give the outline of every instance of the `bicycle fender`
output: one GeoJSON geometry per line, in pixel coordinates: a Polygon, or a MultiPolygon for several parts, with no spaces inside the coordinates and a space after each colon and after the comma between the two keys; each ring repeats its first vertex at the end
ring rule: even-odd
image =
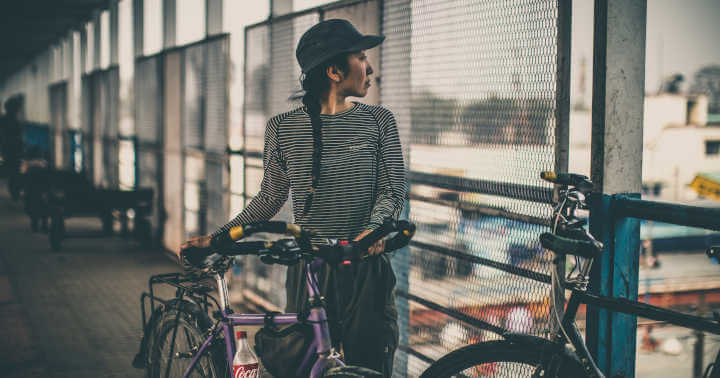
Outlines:
{"type": "Polygon", "coordinates": [[[150,333],[154,330],[157,323],[161,317],[163,310],[162,306],[159,306],[154,309],[149,318],[147,324],[144,325],[143,334],[140,343],[139,350],[132,362],[132,367],[139,369],[145,368],[147,364],[149,346],[148,344],[153,337],[150,333]]]}
{"type": "Polygon", "coordinates": [[[328,378],[371,378],[375,377],[379,378],[383,377],[381,373],[374,370],[369,369],[357,366],[347,365],[349,366],[345,366],[337,367],[327,370],[323,376],[323,378],[327,377],[328,378]]]}
{"type": "MultiPolygon", "coordinates": [[[[559,354],[571,359],[578,359],[578,355],[565,346],[565,344],[555,343],[549,340],[532,335],[515,333],[506,333],[502,335],[507,341],[514,343],[528,345],[534,348],[540,348],[548,353],[546,355],[552,355],[559,354]]],[[[588,361],[579,361],[581,365],[585,368],[588,373],[600,378],[605,378],[604,374],[598,370],[594,369],[593,364],[588,361]]]]}

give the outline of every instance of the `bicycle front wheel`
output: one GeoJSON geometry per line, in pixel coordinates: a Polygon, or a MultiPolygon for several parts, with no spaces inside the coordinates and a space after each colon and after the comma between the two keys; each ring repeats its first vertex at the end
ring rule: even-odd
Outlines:
{"type": "MultiPolygon", "coordinates": [[[[196,355],[205,340],[193,317],[185,313],[177,318],[177,310],[172,310],[164,313],[157,326],[157,330],[152,346],[149,371],[149,378],[182,377],[196,355]]],[[[217,361],[211,345],[198,360],[188,377],[207,378],[227,378],[227,368],[223,369],[217,361]]]]}
{"type": "Polygon", "coordinates": [[[548,355],[548,349],[532,345],[528,345],[502,340],[469,345],[448,354],[435,362],[422,374],[420,378],[476,377],[576,377],[588,377],[578,359],[562,353],[548,355]],[[554,368],[549,367],[551,360],[554,368]]]}

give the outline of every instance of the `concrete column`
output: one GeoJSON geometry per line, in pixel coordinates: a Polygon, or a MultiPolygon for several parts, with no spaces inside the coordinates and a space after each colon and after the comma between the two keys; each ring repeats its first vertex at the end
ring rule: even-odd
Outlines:
{"type": "Polygon", "coordinates": [[[100,11],[95,11],[92,18],[93,26],[93,45],[92,68],[93,70],[101,68],[101,38],[102,32],[101,32],[100,11]]]}
{"type": "Polygon", "coordinates": [[[177,41],[176,35],[177,25],[177,11],[176,0],[163,0],[163,47],[166,49],[175,46],[177,41]]]}
{"type": "Polygon", "coordinates": [[[118,35],[119,29],[118,25],[119,21],[118,16],[119,12],[118,7],[118,0],[113,0],[110,5],[109,13],[110,31],[110,64],[111,66],[119,64],[119,48],[118,50],[119,42],[119,37],[118,35]]]}
{"type": "Polygon", "coordinates": [[[84,25],[79,29],[80,39],[80,76],[85,73],[86,68],[88,44],[87,32],[84,25]]]}
{"type": "MultiPolygon", "coordinates": [[[[555,151],[554,172],[567,172],[568,168],[569,152],[570,79],[572,12],[572,0],[559,0],[557,25],[558,33],[556,38],[557,44],[557,59],[556,100],[555,151]]],[[[553,305],[558,314],[562,314],[564,310],[565,298],[565,290],[557,278],[565,276],[565,263],[563,259],[556,267],[552,282],[552,289],[555,293],[553,305]]],[[[551,320],[554,328],[559,327],[555,318],[551,320]]]]}
{"type": "Polygon", "coordinates": [[[206,0],[206,36],[209,36],[223,33],[223,0],[206,0]]]}
{"type": "Polygon", "coordinates": [[[271,18],[280,16],[286,14],[293,12],[293,0],[270,0],[271,18]]]}
{"type": "MultiPolygon", "coordinates": [[[[606,246],[600,261],[596,261],[591,276],[591,286],[598,294],[636,300],[638,289],[639,220],[632,218],[617,217],[613,211],[613,196],[620,193],[639,198],[642,182],[642,167],[646,16],[647,0],[604,0],[595,2],[594,59],[591,165],[591,177],[596,186],[592,201],[591,230],[606,246]]],[[[636,335],[637,323],[634,317],[591,307],[588,312],[587,343],[601,370],[608,376],[635,376],[636,335]]]]}
{"type": "Polygon", "coordinates": [[[133,14],[134,42],[134,53],[135,57],[139,57],[143,56],[144,42],[143,44],[144,38],[144,10],[143,12],[144,0],[133,0],[133,14]]]}

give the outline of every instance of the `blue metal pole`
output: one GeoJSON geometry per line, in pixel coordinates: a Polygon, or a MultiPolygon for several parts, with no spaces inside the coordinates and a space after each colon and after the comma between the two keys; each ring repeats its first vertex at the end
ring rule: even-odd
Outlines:
{"type": "MultiPolygon", "coordinates": [[[[637,218],[617,217],[617,211],[613,211],[616,216],[614,220],[614,245],[613,252],[612,297],[638,300],[639,272],[640,224],[637,218]]],[[[636,316],[619,313],[610,313],[610,320],[612,335],[611,343],[610,376],[635,377],[635,370],[637,320],[636,316]]],[[[640,198],[640,193],[630,194],[625,197],[640,198]]]]}
{"type": "MultiPolygon", "coordinates": [[[[591,198],[590,225],[590,232],[605,245],[601,257],[596,259],[591,272],[590,291],[598,295],[610,296],[612,290],[612,277],[614,238],[613,216],[611,210],[611,196],[598,193],[592,193],[591,198]]],[[[588,305],[586,321],[586,343],[589,350],[595,359],[599,369],[604,372],[609,371],[611,337],[609,312],[602,308],[588,305]]]]}

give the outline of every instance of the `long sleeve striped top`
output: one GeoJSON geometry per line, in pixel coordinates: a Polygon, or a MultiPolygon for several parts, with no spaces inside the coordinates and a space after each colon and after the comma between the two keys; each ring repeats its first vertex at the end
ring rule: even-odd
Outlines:
{"type": "Polygon", "coordinates": [[[266,128],[263,157],[264,173],[259,193],[242,212],[214,233],[225,231],[234,226],[269,219],[276,215],[291,193],[295,224],[316,229],[319,238],[352,239],[364,230],[377,228],[386,217],[398,218],[407,196],[407,186],[402,152],[396,122],[391,112],[383,107],[356,103],[351,109],[332,115],[321,114],[323,146],[320,178],[309,211],[304,215],[305,200],[311,186],[313,139],[310,117],[302,107],[270,118],[266,128]]]}

